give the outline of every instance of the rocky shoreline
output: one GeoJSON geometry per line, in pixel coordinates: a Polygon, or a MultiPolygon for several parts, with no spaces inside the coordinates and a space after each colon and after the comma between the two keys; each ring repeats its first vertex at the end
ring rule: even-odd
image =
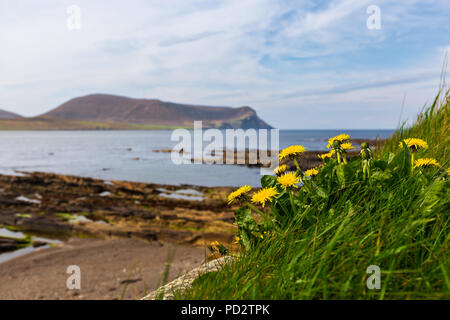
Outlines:
{"type": "MultiPolygon", "coordinates": [[[[201,159],[197,159],[186,150],[181,149],[177,151],[182,156],[189,161],[194,162],[200,162],[206,164],[233,165],[239,165],[246,166],[251,168],[256,167],[260,167],[267,168],[271,167],[270,158],[273,152],[269,151],[262,151],[267,160],[260,158],[260,150],[232,150],[224,149],[217,153],[213,150],[209,155],[205,156],[201,159]]],[[[314,150],[304,152],[298,162],[302,170],[306,170],[320,165],[323,161],[317,156],[329,152],[327,151],[315,151],[314,150]]],[[[357,146],[358,146],[363,142],[367,142],[372,148],[380,148],[385,140],[383,139],[375,139],[371,140],[365,139],[350,139],[350,142],[357,146]]],[[[289,160],[286,164],[289,170],[295,169],[295,163],[289,160]]],[[[162,149],[160,150],[154,150],[154,152],[172,153],[173,149],[162,149]]],[[[356,149],[347,153],[350,157],[359,154],[356,149]]]]}
{"type": "Polygon", "coordinates": [[[169,281],[200,265],[208,259],[209,251],[206,246],[215,240],[228,245],[233,241],[236,230],[234,224],[234,208],[227,205],[226,196],[234,188],[222,187],[202,187],[186,185],[177,186],[120,181],[106,181],[97,179],[37,172],[16,175],[0,175],[0,299],[140,299],[149,292],[164,284],[163,279],[169,281]],[[84,281],[82,290],[68,290],[66,286],[66,268],[73,264],[81,266],[84,281]]]}
{"type": "MultiPolygon", "coordinates": [[[[176,186],[119,181],[105,181],[96,179],[36,172],[16,176],[0,175],[0,228],[51,238],[66,239],[71,237],[120,238],[135,238],[152,241],[170,242],[193,245],[203,245],[216,240],[228,243],[232,241],[234,229],[234,210],[226,205],[226,196],[233,188],[221,187],[212,188],[182,185],[176,186]]],[[[0,252],[18,248],[21,243],[11,240],[0,242],[0,252]]]]}

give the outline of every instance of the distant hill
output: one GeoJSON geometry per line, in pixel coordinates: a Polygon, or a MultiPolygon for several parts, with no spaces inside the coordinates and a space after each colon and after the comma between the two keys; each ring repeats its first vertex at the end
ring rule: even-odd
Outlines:
{"type": "Polygon", "coordinates": [[[22,118],[22,116],[15,113],[0,109],[0,119],[15,119],[22,118]]]}
{"type": "Polygon", "coordinates": [[[100,123],[106,123],[108,127],[122,127],[126,124],[139,128],[154,127],[158,128],[171,127],[193,127],[193,120],[203,120],[203,127],[224,128],[272,128],[267,123],[260,119],[252,108],[248,107],[233,108],[229,107],[217,107],[182,104],[145,99],[135,99],[112,95],[95,94],[72,99],[51,111],[37,118],[47,121],[52,118],[68,120],[78,122],[92,122],[96,127],[100,123]]]}

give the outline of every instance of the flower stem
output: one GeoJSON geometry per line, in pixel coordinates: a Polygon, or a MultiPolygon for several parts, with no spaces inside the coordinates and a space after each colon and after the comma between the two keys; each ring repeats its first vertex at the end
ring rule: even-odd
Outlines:
{"type": "Polygon", "coordinates": [[[297,161],[298,160],[294,158],[294,162],[299,172],[300,171],[301,173],[301,169],[297,161]]]}
{"type": "Polygon", "coordinates": [[[293,197],[293,193],[294,192],[290,191],[289,192],[290,201],[292,209],[294,211],[294,215],[296,213],[296,209],[293,197]]]}
{"type": "Polygon", "coordinates": [[[303,185],[307,190],[310,194],[314,194],[313,193],[310,187],[309,183],[310,182],[305,180],[307,179],[303,179],[303,181],[302,179],[303,185]]]}
{"type": "Polygon", "coordinates": [[[247,205],[253,210],[259,214],[264,218],[270,220],[270,219],[267,215],[250,203],[251,202],[246,201],[247,205]]]}

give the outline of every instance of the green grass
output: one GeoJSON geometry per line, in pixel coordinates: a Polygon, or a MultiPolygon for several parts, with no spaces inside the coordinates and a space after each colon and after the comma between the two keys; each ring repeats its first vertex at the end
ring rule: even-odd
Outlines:
{"type": "Polygon", "coordinates": [[[5,119],[0,119],[0,130],[173,130],[179,128],[191,128],[186,126],[175,126],[163,125],[143,124],[112,122],[113,123],[106,122],[84,121],[63,119],[48,117],[35,117],[33,118],[5,119]]]}
{"type": "Polygon", "coordinates": [[[254,220],[251,211],[256,211],[248,204],[236,212],[242,248],[239,257],[231,264],[224,267],[223,271],[199,277],[189,291],[175,296],[179,299],[450,299],[450,293],[450,187],[450,180],[444,166],[425,169],[411,167],[411,153],[406,146],[399,147],[400,140],[407,137],[423,138],[431,148],[419,156],[435,157],[441,164],[448,165],[448,93],[439,105],[439,99],[419,116],[415,125],[410,128],[400,128],[375,156],[371,164],[369,178],[363,176],[361,157],[350,158],[347,164],[339,164],[336,159],[328,159],[318,175],[305,182],[305,187],[294,193],[283,191],[277,186],[274,177],[266,176],[262,179],[263,187],[277,187],[281,195],[265,212],[270,218],[259,224],[254,220]],[[381,289],[368,290],[366,283],[368,276],[367,269],[372,264],[381,268],[381,289]]]}
{"type": "MultiPolygon", "coordinates": [[[[418,115],[414,125],[410,127],[405,127],[403,126],[396,131],[391,138],[384,145],[381,151],[380,150],[381,155],[392,151],[398,150],[398,146],[401,140],[409,137],[420,138],[428,142],[429,148],[426,153],[427,157],[433,157],[443,165],[448,167],[448,156],[450,149],[449,120],[449,90],[445,93],[440,92],[434,100],[431,106],[425,109],[418,115]]],[[[426,152],[421,152],[419,155],[423,154],[426,152]]]]}

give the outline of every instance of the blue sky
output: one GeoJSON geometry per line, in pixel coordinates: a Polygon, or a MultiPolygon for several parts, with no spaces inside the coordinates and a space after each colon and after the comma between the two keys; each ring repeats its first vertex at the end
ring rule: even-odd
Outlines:
{"type": "Polygon", "coordinates": [[[269,123],[280,128],[310,129],[345,128],[395,128],[398,124],[404,96],[405,102],[401,120],[413,119],[424,104],[431,102],[437,92],[444,54],[450,50],[450,1],[420,0],[384,1],[346,0],[324,1],[266,0],[162,0],[96,1],[78,0],[62,1],[0,0],[0,36],[2,47],[0,54],[0,108],[29,116],[41,114],[74,97],[94,93],[107,93],[139,98],[156,98],[167,101],[222,106],[251,106],[269,123]],[[367,29],[367,8],[373,4],[380,8],[381,30],[367,29]],[[71,30],[67,27],[69,5],[79,6],[81,15],[81,29],[71,30]]]}

